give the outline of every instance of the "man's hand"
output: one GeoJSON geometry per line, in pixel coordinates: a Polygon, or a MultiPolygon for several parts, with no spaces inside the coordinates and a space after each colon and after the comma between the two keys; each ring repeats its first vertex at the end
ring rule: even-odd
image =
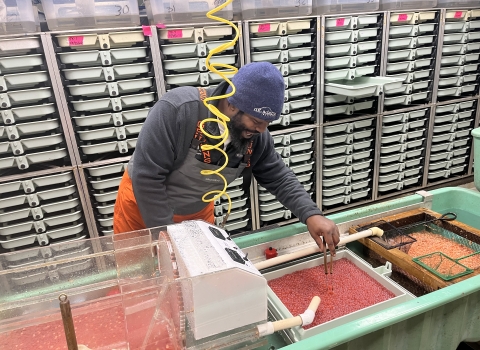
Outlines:
{"type": "Polygon", "coordinates": [[[340,237],[338,228],[334,222],[328,219],[321,215],[313,215],[306,220],[307,227],[310,234],[317,244],[321,251],[324,251],[324,246],[321,236],[327,244],[332,256],[335,256],[335,246],[339,243],[340,237]]]}

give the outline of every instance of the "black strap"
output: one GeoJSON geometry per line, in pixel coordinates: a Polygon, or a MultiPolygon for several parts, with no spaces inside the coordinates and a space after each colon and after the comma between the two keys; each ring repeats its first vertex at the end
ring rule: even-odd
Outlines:
{"type": "Polygon", "coordinates": [[[252,175],[252,166],[244,168],[244,169],[242,173],[243,181],[242,188],[245,194],[249,195],[250,188],[252,175]]]}

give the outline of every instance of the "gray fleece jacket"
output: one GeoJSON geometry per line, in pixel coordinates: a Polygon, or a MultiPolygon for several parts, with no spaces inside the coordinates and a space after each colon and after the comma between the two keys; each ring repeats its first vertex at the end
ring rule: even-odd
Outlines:
{"type": "MultiPolygon", "coordinates": [[[[173,223],[174,208],[168,203],[165,182],[171,171],[177,168],[183,163],[190,147],[201,111],[205,107],[199,97],[198,89],[194,87],[180,87],[167,92],[151,109],[139,135],[135,150],[128,167],[128,172],[132,181],[134,194],[142,217],[147,227],[155,227],[173,223]]],[[[277,199],[304,223],[308,217],[322,213],[301,185],[292,171],[286,167],[279,154],[275,150],[273,140],[268,130],[256,137],[251,158],[252,173],[260,185],[264,187],[275,195],[277,199]]],[[[216,89],[210,88],[207,95],[219,95],[226,90],[227,82],[220,84],[216,89]]]]}

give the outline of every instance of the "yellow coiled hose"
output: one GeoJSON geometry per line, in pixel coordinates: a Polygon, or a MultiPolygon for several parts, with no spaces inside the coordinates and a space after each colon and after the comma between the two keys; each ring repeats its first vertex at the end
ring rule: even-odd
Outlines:
{"type": "Polygon", "coordinates": [[[219,46],[210,51],[206,59],[206,65],[209,71],[220,75],[232,88],[232,92],[224,95],[208,97],[203,101],[205,106],[218,118],[206,118],[200,124],[200,128],[206,137],[220,140],[216,145],[202,145],[201,149],[206,151],[213,150],[217,150],[225,156],[225,162],[218,170],[202,170],[201,174],[206,176],[211,175],[217,175],[223,180],[224,186],[222,190],[209,191],[202,196],[202,201],[207,203],[214,201],[222,196],[226,196],[228,201],[228,209],[221,226],[225,225],[231,210],[231,199],[226,192],[228,184],[226,178],[220,173],[228,165],[228,157],[222,146],[228,138],[229,133],[228,128],[226,123],[231,119],[225,115],[215,106],[209,102],[215,100],[223,99],[232,96],[236,90],[232,82],[225,76],[235,74],[238,70],[236,67],[222,63],[210,63],[210,58],[214,55],[234,46],[238,40],[239,36],[239,31],[235,24],[223,18],[212,15],[223,9],[234,1],[228,0],[206,14],[208,18],[222,22],[230,26],[235,29],[236,34],[233,40],[219,46]],[[223,125],[224,132],[219,136],[209,134],[204,128],[204,124],[212,121],[223,125]],[[220,71],[216,68],[224,68],[225,70],[220,71]],[[207,197],[212,196],[211,199],[207,197]]]}

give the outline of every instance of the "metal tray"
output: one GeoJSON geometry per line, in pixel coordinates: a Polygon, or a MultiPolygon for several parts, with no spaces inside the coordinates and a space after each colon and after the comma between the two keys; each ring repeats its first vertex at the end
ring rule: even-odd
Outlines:
{"type": "Polygon", "coordinates": [[[474,42],[470,43],[470,42],[466,44],[467,47],[466,52],[469,52],[476,51],[480,50],[480,43],[478,42],[474,42]]]}
{"type": "Polygon", "coordinates": [[[119,65],[108,67],[94,67],[70,69],[66,69],[62,70],[64,76],[67,79],[86,83],[102,81],[110,81],[134,78],[149,73],[149,62],[139,63],[119,65]]]}
{"type": "Polygon", "coordinates": [[[465,54],[467,51],[467,44],[454,44],[450,45],[444,45],[442,48],[442,56],[455,55],[465,54]]]}
{"type": "Polygon", "coordinates": [[[98,97],[105,96],[116,96],[139,91],[152,87],[153,83],[153,78],[138,78],[140,79],[123,80],[115,82],[108,82],[74,85],[69,85],[67,86],[72,96],[98,97]]]}
{"type": "Polygon", "coordinates": [[[143,108],[141,109],[124,111],[115,113],[108,113],[96,115],[88,116],[72,117],[76,125],[82,127],[94,127],[106,125],[111,125],[120,126],[124,124],[124,122],[132,122],[145,120],[149,112],[150,108],[143,108]]]}
{"type": "Polygon", "coordinates": [[[31,51],[36,50],[41,48],[41,41],[39,37],[16,37],[18,38],[7,39],[7,38],[0,40],[0,56],[20,56],[25,55],[31,51]]]}
{"type": "Polygon", "coordinates": [[[398,78],[384,77],[361,77],[351,80],[347,80],[335,81],[335,83],[329,82],[325,84],[325,91],[336,94],[358,98],[382,95],[384,91],[397,88],[402,87],[402,80],[398,78]]]}
{"type": "MultiPolygon", "coordinates": [[[[239,198],[241,199],[236,199],[232,201],[232,205],[231,208],[234,209],[244,207],[247,201],[247,198],[239,198]]],[[[222,212],[228,210],[228,203],[224,203],[219,206],[221,208],[222,212]]]]}
{"type": "Polygon", "coordinates": [[[452,55],[450,56],[446,56],[441,58],[441,66],[444,67],[454,65],[463,65],[465,62],[465,55],[452,55]]]}
{"type": "Polygon", "coordinates": [[[378,40],[373,41],[368,41],[356,43],[351,43],[332,45],[325,45],[325,57],[331,57],[348,56],[360,54],[371,51],[376,51],[378,44],[378,40]]]}
{"type": "Polygon", "coordinates": [[[312,77],[313,73],[303,73],[305,74],[292,75],[284,77],[285,87],[285,88],[294,87],[302,84],[309,83],[312,81],[312,77]]]}
{"type": "Polygon", "coordinates": [[[26,72],[33,69],[38,70],[41,66],[45,64],[42,54],[34,54],[32,55],[16,56],[0,57],[0,72],[2,75],[16,73],[26,72]]]}
{"type": "Polygon", "coordinates": [[[39,133],[43,133],[57,129],[60,125],[58,119],[49,119],[47,120],[18,124],[14,125],[0,126],[0,140],[5,139],[12,140],[16,140],[22,137],[33,135],[39,133]]]}
{"type": "Polygon", "coordinates": [[[308,108],[312,106],[313,102],[313,96],[312,98],[308,98],[304,99],[296,100],[284,103],[282,111],[282,114],[287,114],[291,112],[289,111],[295,111],[299,109],[308,108]]]}
{"type": "Polygon", "coordinates": [[[352,29],[356,29],[363,28],[370,25],[374,25],[378,23],[379,18],[380,14],[374,14],[372,15],[368,15],[350,16],[340,17],[326,18],[325,25],[326,30],[330,31],[334,31],[352,29]]]}
{"type": "Polygon", "coordinates": [[[329,32],[325,33],[325,39],[326,43],[330,44],[351,43],[365,41],[369,39],[375,39],[378,34],[379,28],[363,28],[365,29],[351,30],[347,31],[329,32]]]}
{"type": "Polygon", "coordinates": [[[280,22],[273,22],[251,23],[250,26],[250,32],[258,36],[284,35],[296,34],[302,31],[311,27],[310,20],[290,20],[292,21],[280,22]],[[265,26],[261,24],[269,24],[268,28],[271,30],[265,30],[265,26]],[[262,29],[259,33],[259,28],[261,25],[262,29]]]}
{"type": "Polygon", "coordinates": [[[113,32],[106,34],[82,34],[84,44],[71,46],[70,43],[70,39],[71,35],[58,35],[56,36],[59,47],[68,47],[79,50],[100,49],[105,49],[119,47],[129,47],[145,40],[143,32],[141,31],[135,31],[113,32]]]}
{"type": "Polygon", "coordinates": [[[403,11],[400,13],[390,13],[390,21],[392,25],[401,25],[421,23],[428,21],[434,20],[436,15],[436,11],[421,11],[415,12],[411,11],[403,11]]]}
{"type": "Polygon", "coordinates": [[[57,54],[62,63],[78,67],[84,67],[101,65],[106,66],[112,65],[132,63],[137,60],[147,57],[147,48],[143,47],[132,47],[134,48],[111,49],[112,50],[98,51],[95,50],[91,51],[65,52],[61,52],[57,54]]]}
{"type": "Polygon", "coordinates": [[[354,103],[356,104],[345,105],[341,105],[333,107],[328,107],[324,108],[324,114],[327,115],[331,115],[344,114],[351,115],[355,112],[361,110],[369,109],[372,108],[374,101],[363,101],[365,102],[354,103]]]}
{"type": "Polygon", "coordinates": [[[108,110],[121,111],[123,107],[131,107],[140,106],[154,101],[155,95],[153,92],[149,93],[138,94],[132,95],[127,95],[115,98],[109,98],[97,99],[81,101],[71,101],[74,110],[82,112],[83,111],[89,111],[91,112],[108,110]]]}
{"type": "Polygon", "coordinates": [[[100,193],[93,193],[93,195],[97,203],[106,203],[115,201],[117,196],[118,191],[116,189],[115,191],[100,193]]]}
{"type": "Polygon", "coordinates": [[[84,131],[79,131],[77,132],[81,140],[86,141],[106,139],[111,138],[115,138],[119,140],[123,140],[127,138],[127,136],[130,140],[132,135],[138,135],[144,123],[139,123],[135,124],[130,124],[125,126],[106,128],[84,131]]]}
{"type": "Polygon", "coordinates": [[[288,210],[280,210],[278,211],[271,212],[265,213],[260,213],[260,220],[264,222],[268,222],[273,220],[282,219],[289,219],[292,217],[292,213],[288,210]]]}
{"type": "Polygon", "coordinates": [[[43,100],[52,97],[52,89],[49,87],[44,87],[28,90],[17,90],[5,92],[0,94],[0,104],[2,108],[15,107],[19,105],[26,104],[33,104],[38,103],[43,100]]]}
{"type": "Polygon", "coordinates": [[[444,34],[443,39],[444,44],[456,44],[460,43],[462,44],[467,42],[468,40],[468,33],[450,33],[448,34],[444,34]]]}
{"type": "Polygon", "coordinates": [[[374,74],[376,66],[362,66],[364,67],[359,67],[347,69],[336,70],[330,71],[326,71],[324,74],[325,80],[333,81],[338,80],[347,79],[352,80],[356,78],[361,77],[365,75],[374,74]]]}
{"type": "MultiPolygon", "coordinates": [[[[208,71],[206,64],[206,58],[193,58],[189,58],[169,60],[163,60],[164,69],[170,72],[194,72],[198,71],[203,72],[208,71]]],[[[237,54],[229,55],[212,56],[209,63],[220,63],[234,65],[237,60],[237,54]]]]}
{"type": "Polygon", "coordinates": [[[297,34],[286,36],[276,36],[266,37],[250,38],[250,44],[251,48],[258,50],[267,50],[286,49],[298,47],[312,42],[312,36],[311,32],[306,34],[297,34]]]}
{"type": "Polygon", "coordinates": [[[0,214],[0,223],[6,223],[15,221],[22,220],[32,219],[39,220],[43,219],[45,214],[49,214],[54,213],[60,211],[72,209],[76,208],[80,203],[78,199],[70,199],[72,200],[63,201],[51,204],[40,206],[33,208],[25,208],[20,210],[10,211],[0,214]]]}
{"type": "Polygon", "coordinates": [[[469,26],[467,22],[446,22],[444,28],[444,32],[447,33],[463,33],[468,32],[469,26]]]}
{"type": "Polygon", "coordinates": [[[22,122],[28,120],[34,119],[52,114],[56,112],[55,106],[53,103],[38,105],[18,107],[0,111],[1,116],[3,121],[6,125],[15,123],[16,122],[22,122]]]}
{"type": "Polygon", "coordinates": [[[355,131],[356,130],[366,128],[372,126],[374,122],[374,119],[364,119],[366,120],[362,120],[350,123],[346,123],[330,126],[325,126],[323,131],[325,135],[339,133],[351,133],[355,131]]]}
{"type": "Polygon", "coordinates": [[[47,71],[38,71],[34,72],[11,74],[0,76],[0,91],[3,91],[21,89],[32,88],[38,85],[49,81],[49,77],[47,71]]]}
{"type": "Polygon", "coordinates": [[[120,141],[115,141],[103,143],[92,145],[84,145],[80,146],[83,153],[88,155],[93,154],[99,154],[113,152],[118,152],[122,154],[126,153],[130,150],[135,148],[137,138],[131,138],[133,139],[128,139],[120,141]]]}

